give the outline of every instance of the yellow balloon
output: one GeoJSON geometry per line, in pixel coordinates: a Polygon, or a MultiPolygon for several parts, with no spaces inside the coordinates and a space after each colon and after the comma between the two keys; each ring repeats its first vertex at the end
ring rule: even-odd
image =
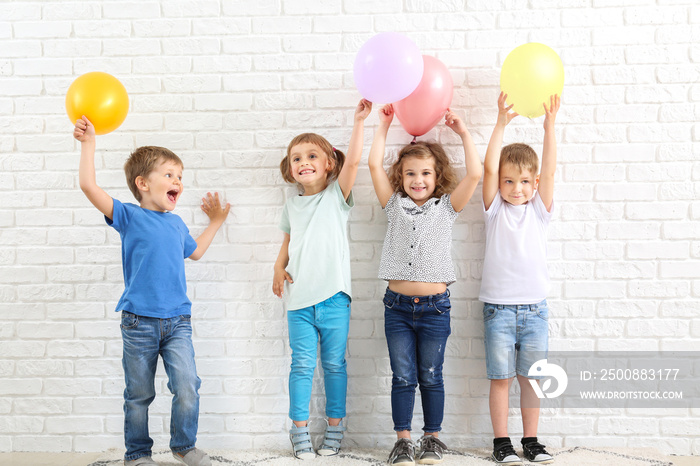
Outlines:
{"type": "Polygon", "coordinates": [[[562,61],[555,51],[546,45],[532,42],[522,45],[511,51],[506,58],[502,66],[500,80],[501,90],[508,95],[507,104],[514,104],[513,111],[530,119],[544,114],[543,102],[549,105],[551,95],[556,94],[561,95],[564,83],[564,71],[562,61]]]}
{"type": "Polygon", "coordinates": [[[93,123],[97,135],[109,133],[119,127],[125,119],[129,108],[129,99],[125,88],[120,81],[110,74],[102,72],[90,72],[80,76],[72,83],[68,89],[65,103],[67,113],[73,124],[84,115],[93,123]]]}

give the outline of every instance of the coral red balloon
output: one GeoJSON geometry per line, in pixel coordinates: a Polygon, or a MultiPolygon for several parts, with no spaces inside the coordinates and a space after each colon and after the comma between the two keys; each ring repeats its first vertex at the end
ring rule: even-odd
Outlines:
{"type": "Polygon", "coordinates": [[[444,116],[451,103],[453,94],[453,81],[447,68],[439,59],[424,55],[423,76],[416,89],[407,97],[393,104],[396,116],[404,129],[413,136],[419,136],[425,134],[437,124],[444,116]]]}

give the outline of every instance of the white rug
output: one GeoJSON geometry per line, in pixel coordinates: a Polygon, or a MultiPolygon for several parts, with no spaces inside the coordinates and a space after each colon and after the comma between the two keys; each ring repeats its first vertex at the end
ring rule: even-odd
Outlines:
{"type": "MultiPolygon", "coordinates": [[[[302,461],[293,458],[290,452],[210,450],[208,452],[214,466],[260,466],[264,465],[277,466],[385,466],[389,451],[349,449],[341,451],[340,455],[333,457],[318,457],[314,460],[302,461]]],[[[600,466],[604,465],[621,466],[673,466],[672,460],[651,450],[602,449],[576,447],[565,449],[548,449],[555,459],[554,466],[600,466]]],[[[490,449],[474,449],[461,451],[451,451],[445,455],[443,466],[493,466],[494,462],[489,459],[490,449]]],[[[109,450],[99,460],[87,466],[115,466],[123,464],[123,450],[109,450]]],[[[168,450],[156,451],[152,458],[161,466],[181,466],[182,464],[174,459],[168,450]]],[[[534,463],[523,462],[527,465],[534,463]]]]}

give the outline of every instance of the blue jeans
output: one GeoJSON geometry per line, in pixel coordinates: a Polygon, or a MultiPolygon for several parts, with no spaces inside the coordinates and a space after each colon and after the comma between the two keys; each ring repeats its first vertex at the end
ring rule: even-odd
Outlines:
{"type": "Polygon", "coordinates": [[[145,456],[151,456],[153,443],[148,430],[148,409],[155,396],[154,382],[156,371],[158,356],[162,356],[165,369],[168,376],[168,388],[174,396],[172,402],[170,430],[170,449],[174,452],[180,452],[194,448],[198,426],[199,404],[199,396],[198,392],[201,382],[196,372],[193,347],[191,339],[192,331],[189,314],[166,319],[145,317],[122,311],[121,324],[123,343],[123,357],[122,362],[125,374],[126,388],[124,392],[124,413],[125,417],[124,430],[126,450],[125,460],[132,460],[145,456]]]}
{"type": "Polygon", "coordinates": [[[420,389],[424,419],[423,432],[440,432],[443,418],[445,397],[442,370],[447,339],[451,332],[450,325],[450,313],[451,307],[448,290],[440,294],[425,296],[406,296],[387,289],[384,299],[385,311],[385,331],[393,375],[391,395],[392,415],[395,431],[411,430],[416,387],[420,384],[420,389]]]}
{"type": "Polygon", "coordinates": [[[485,355],[488,379],[506,379],[513,378],[516,374],[535,379],[543,378],[538,376],[528,376],[529,368],[540,359],[546,358],[548,350],[548,308],[546,299],[537,304],[517,305],[503,305],[484,303],[483,311],[485,335],[485,355]]]}
{"type": "Polygon", "coordinates": [[[289,415],[293,421],[305,421],[309,419],[309,407],[312,390],[313,376],[317,359],[317,348],[320,337],[321,361],[323,370],[326,399],[326,416],[332,418],[342,418],[346,416],[347,375],[345,355],[350,322],[350,297],[342,291],[329,298],[313,306],[287,312],[290,346],[292,350],[292,360],[289,381],[290,406],[289,415]]]}

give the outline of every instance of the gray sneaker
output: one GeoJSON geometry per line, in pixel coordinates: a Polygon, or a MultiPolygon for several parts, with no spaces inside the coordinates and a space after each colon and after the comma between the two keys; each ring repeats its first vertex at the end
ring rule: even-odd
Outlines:
{"type": "Polygon", "coordinates": [[[432,435],[425,435],[417,442],[421,452],[417,456],[417,464],[437,464],[442,462],[444,452],[448,447],[436,437],[432,435]]]}
{"type": "Polygon", "coordinates": [[[175,459],[188,466],[212,466],[211,460],[207,454],[201,450],[194,448],[188,451],[184,456],[180,453],[172,452],[172,454],[175,459]]]}
{"type": "Polygon", "coordinates": [[[124,460],[124,466],[157,466],[156,462],[152,460],[151,456],[143,456],[133,460],[124,460]]]}
{"type": "Polygon", "coordinates": [[[415,466],[415,447],[413,443],[410,439],[403,438],[398,440],[397,440],[391,452],[388,460],[388,464],[394,466],[415,466]]]}

